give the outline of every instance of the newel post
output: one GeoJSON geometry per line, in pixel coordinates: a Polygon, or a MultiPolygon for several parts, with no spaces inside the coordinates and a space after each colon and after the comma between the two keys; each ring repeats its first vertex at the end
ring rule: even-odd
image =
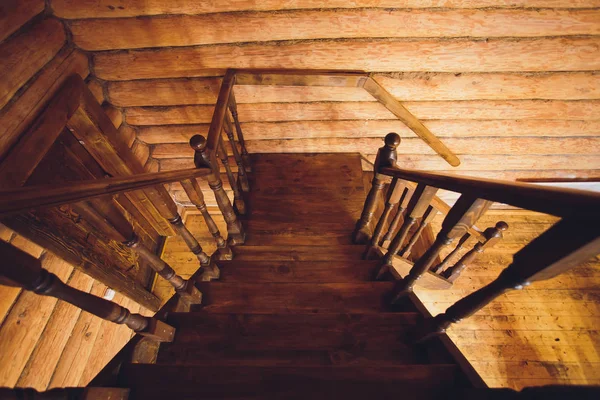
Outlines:
{"type": "Polygon", "coordinates": [[[226,193],[223,188],[223,184],[219,176],[219,169],[216,159],[216,154],[207,151],[207,141],[202,135],[194,135],[190,140],[190,145],[195,152],[194,158],[194,162],[197,168],[204,168],[208,167],[212,170],[211,174],[207,175],[207,179],[210,187],[213,191],[219,208],[227,224],[228,240],[232,246],[245,243],[245,233],[241,223],[237,218],[231,203],[226,193]]]}
{"type": "Polygon", "coordinates": [[[363,210],[360,218],[357,222],[353,236],[353,242],[357,244],[367,244],[372,235],[371,226],[378,199],[380,198],[384,185],[383,176],[378,172],[382,168],[395,166],[397,158],[396,147],[400,144],[401,140],[399,135],[393,132],[386,135],[384,140],[385,145],[379,149],[376,158],[374,165],[374,175],[371,188],[367,196],[363,210]]]}

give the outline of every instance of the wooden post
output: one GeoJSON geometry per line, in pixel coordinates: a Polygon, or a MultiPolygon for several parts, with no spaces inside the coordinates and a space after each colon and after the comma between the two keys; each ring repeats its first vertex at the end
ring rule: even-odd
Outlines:
{"type": "Polygon", "coordinates": [[[222,163],[225,168],[227,177],[231,187],[234,193],[234,208],[238,214],[243,215],[246,213],[244,200],[241,193],[240,189],[237,184],[236,180],[232,172],[228,159],[227,151],[221,136],[220,135],[218,143],[219,145],[218,153],[222,163]]]}
{"type": "Polygon", "coordinates": [[[478,241],[472,249],[460,258],[458,262],[453,266],[444,271],[442,275],[451,282],[454,282],[469,263],[473,262],[475,258],[487,248],[491,247],[504,236],[502,232],[508,229],[508,225],[505,221],[500,221],[493,227],[489,228],[484,231],[484,235],[486,239],[483,243],[478,241]]]}
{"type": "Polygon", "coordinates": [[[251,168],[251,164],[249,155],[246,146],[244,137],[239,120],[237,106],[233,89],[232,89],[230,93],[229,102],[229,109],[231,113],[236,130],[241,149],[241,153],[242,159],[246,168],[251,168]]]}
{"type": "Polygon", "coordinates": [[[461,251],[465,243],[471,236],[469,232],[466,232],[460,239],[457,245],[444,259],[441,263],[431,269],[432,273],[440,273],[444,271],[448,266],[453,257],[461,251]]]}
{"type": "Polygon", "coordinates": [[[402,226],[392,241],[376,275],[377,279],[381,278],[392,266],[393,259],[401,248],[410,230],[419,218],[422,218],[438,189],[433,187],[422,184],[418,184],[410,200],[407,210],[407,216],[402,226]]]}
{"type": "Polygon", "coordinates": [[[401,218],[403,218],[404,211],[405,211],[409,203],[411,196],[411,189],[407,186],[402,194],[401,200],[399,201],[398,208],[394,217],[392,221],[389,226],[388,230],[382,239],[381,246],[387,249],[391,243],[391,241],[394,236],[396,232],[401,218]]]}
{"type": "Polygon", "coordinates": [[[400,257],[408,258],[414,246],[418,240],[424,230],[430,223],[437,214],[437,209],[431,206],[429,206],[427,210],[422,219],[421,223],[419,227],[415,232],[408,243],[405,247],[400,253],[400,257]]]}
{"type": "Polygon", "coordinates": [[[58,298],[99,317],[118,324],[124,324],[138,333],[158,341],[169,342],[173,340],[175,329],[161,321],[143,316],[136,313],[132,314],[128,309],[112,302],[73,288],[65,284],[54,274],[43,269],[39,260],[5,242],[0,241],[0,251],[3,261],[0,265],[0,282],[5,285],[20,287],[38,294],[58,298]]]}
{"type": "Polygon", "coordinates": [[[232,252],[228,245],[221,235],[217,226],[207,209],[202,191],[196,179],[192,178],[193,179],[185,179],[180,182],[190,200],[202,214],[209,231],[215,240],[217,247],[217,251],[211,256],[216,260],[231,260],[233,256],[232,252]]]}
{"type": "Polygon", "coordinates": [[[236,145],[233,130],[229,114],[225,113],[224,129],[229,141],[235,161],[238,166],[238,183],[241,189],[245,192],[249,192],[250,188],[247,175],[245,169],[244,163],[236,145]]]}
{"type": "Polygon", "coordinates": [[[378,199],[384,187],[383,175],[379,174],[379,168],[384,167],[395,166],[397,157],[396,150],[401,141],[400,136],[395,133],[390,133],[384,138],[385,145],[379,149],[376,158],[374,165],[374,176],[372,182],[372,186],[369,192],[360,218],[357,222],[355,230],[353,234],[353,242],[357,244],[366,244],[371,237],[371,231],[370,224],[371,224],[378,199]]]}
{"type": "Polygon", "coordinates": [[[451,209],[444,220],[441,231],[438,234],[434,243],[414,265],[410,272],[403,280],[398,282],[393,290],[393,303],[412,292],[414,285],[431,266],[443,248],[451,243],[455,239],[465,234],[488,209],[491,203],[482,199],[478,199],[463,194],[451,209]]]}
{"type": "Polygon", "coordinates": [[[600,253],[600,237],[597,224],[580,217],[563,219],[543,233],[514,255],[513,262],[493,282],[463,298],[449,308],[444,313],[424,322],[416,331],[415,339],[422,341],[443,332],[451,325],[475,313],[503,293],[515,289],[521,289],[536,281],[547,280],[565,272],[600,253]]]}
{"type": "Polygon", "coordinates": [[[146,247],[141,244],[139,237],[135,234],[131,225],[114,204],[112,198],[99,199],[76,203],[72,206],[78,213],[98,230],[110,239],[120,242],[132,249],[159,275],[169,282],[175,289],[180,298],[185,305],[197,304],[201,303],[202,295],[192,282],[184,279],[175,272],[172,267],[166,263],[146,247]]]}
{"type": "Polygon", "coordinates": [[[235,213],[227,195],[223,189],[222,182],[219,177],[219,173],[215,155],[208,154],[207,150],[207,141],[202,135],[195,135],[190,140],[190,145],[195,152],[194,159],[196,167],[201,168],[209,167],[213,172],[207,176],[207,180],[214,193],[219,208],[227,224],[228,236],[228,240],[231,245],[243,244],[245,241],[245,233],[242,226],[235,213]]]}

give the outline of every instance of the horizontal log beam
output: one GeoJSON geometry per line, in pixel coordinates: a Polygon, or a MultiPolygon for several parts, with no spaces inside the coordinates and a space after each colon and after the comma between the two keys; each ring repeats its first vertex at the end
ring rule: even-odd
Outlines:
{"type": "MultiPolygon", "coordinates": [[[[600,136],[600,121],[527,120],[428,120],[427,125],[433,133],[440,137],[455,137],[459,138],[478,137],[568,137],[584,136],[589,137],[600,136]]],[[[250,122],[242,124],[245,140],[295,139],[310,138],[337,138],[380,137],[387,132],[397,132],[402,138],[415,136],[410,129],[397,120],[344,120],[340,121],[297,121],[275,122],[250,122]]],[[[144,142],[150,144],[173,143],[187,143],[194,134],[207,135],[209,124],[191,124],[189,125],[162,125],[137,127],[137,137],[144,142]]]]}
{"type": "MultiPolygon", "coordinates": [[[[600,101],[562,101],[522,100],[520,101],[454,101],[404,102],[405,107],[422,120],[497,120],[501,121],[516,120],[600,120],[600,101]]],[[[393,114],[376,102],[319,102],[317,103],[272,103],[238,104],[238,108],[241,122],[266,122],[314,120],[390,120],[395,118],[393,114]]],[[[135,125],[201,124],[210,122],[214,106],[208,105],[189,105],[187,106],[157,107],[132,107],[126,109],[126,119],[129,124],[135,125]]]]}
{"type": "Polygon", "coordinates": [[[198,76],[205,69],[243,68],[251,65],[257,68],[289,68],[362,70],[374,72],[400,71],[447,72],[488,72],[592,71],[600,69],[600,60],[595,49],[600,45],[600,37],[591,37],[500,39],[495,38],[484,41],[465,39],[442,41],[433,39],[401,40],[363,40],[295,42],[271,44],[219,45],[199,47],[167,48],[156,50],[135,50],[123,52],[101,52],[94,55],[95,74],[101,79],[116,80],[169,78],[198,76]]]}
{"type": "Polygon", "coordinates": [[[173,15],[156,18],[130,18],[92,19],[73,21],[70,26],[75,44],[84,50],[95,51],[122,49],[207,45],[230,43],[300,40],[373,38],[450,38],[471,37],[478,38],[501,37],[546,37],[568,35],[596,35],[600,33],[600,27],[597,22],[600,18],[599,10],[517,10],[486,9],[488,10],[413,10],[402,8],[383,11],[378,9],[330,10],[296,10],[277,13],[258,13],[254,12],[198,15],[173,15]],[[98,35],[101,30],[104,34],[98,35]]]}
{"type": "Polygon", "coordinates": [[[236,86],[253,85],[292,86],[313,86],[336,87],[363,87],[364,83],[368,76],[365,72],[347,72],[333,71],[301,70],[275,70],[271,71],[265,70],[252,70],[246,69],[236,73],[236,86]]]}
{"type": "Polygon", "coordinates": [[[450,9],[472,9],[493,7],[498,8],[568,8],[572,9],[598,7],[600,3],[596,0],[571,0],[567,1],[547,0],[431,0],[404,0],[400,2],[396,0],[363,0],[349,2],[345,0],[332,0],[325,2],[318,0],[290,0],[283,2],[279,0],[241,0],[226,2],[174,2],[170,0],[128,0],[125,8],[114,7],[114,0],[79,1],[75,0],[51,0],[52,10],[58,17],[71,19],[90,18],[116,18],[168,14],[187,14],[191,15],[213,13],[248,11],[276,11],[281,10],[354,8],[359,7],[366,8],[377,7],[387,9],[397,7],[418,9],[444,7],[450,9]]]}
{"type": "Polygon", "coordinates": [[[13,189],[6,189],[0,190],[0,217],[37,208],[56,206],[103,196],[110,195],[156,185],[163,184],[190,178],[196,178],[208,175],[211,171],[207,169],[190,168],[185,170],[150,173],[88,181],[83,181],[71,184],[57,185],[30,186],[13,189]]]}

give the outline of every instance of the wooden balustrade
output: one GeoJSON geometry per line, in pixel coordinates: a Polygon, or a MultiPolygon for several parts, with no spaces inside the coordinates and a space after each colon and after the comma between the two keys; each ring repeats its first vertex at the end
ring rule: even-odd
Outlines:
{"type": "Polygon", "coordinates": [[[512,262],[494,281],[460,300],[450,307],[443,313],[423,323],[415,333],[415,340],[425,340],[444,331],[452,324],[471,315],[507,291],[522,289],[534,282],[549,279],[569,270],[597,255],[600,251],[600,234],[597,226],[584,216],[563,219],[550,228],[514,255],[512,262]]]}
{"type": "Polygon", "coordinates": [[[0,251],[3,261],[0,265],[0,284],[24,288],[41,295],[50,296],[60,299],[101,318],[119,324],[124,324],[139,334],[161,342],[169,342],[173,341],[175,329],[165,323],[154,318],[146,317],[136,313],[131,313],[128,309],[117,304],[71,287],[62,282],[56,275],[42,268],[40,260],[35,258],[5,242],[0,241],[0,251]]]}
{"type": "Polygon", "coordinates": [[[503,236],[502,232],[508,229],[508,223],[500,221],[493,227],[489,228],[484,231],[485,241],[483,242],[478,241],[471,250],[464,254],[455,265],[443,271],[442,275],[451,282],[454,282],[460,275],[462,271],[466,268],[468,264],[474,261],[478,254],[482,253],[486,249],[491,247],[500,240],[501,240],[503,236]]]}
{"type": "Polygon", "coordinates": [[[216,260],[231,260],[233,256],[232,252],[227,243],[223,238],[215,222],[209,212],[205,203],[202,191],[198,184],[197,180],[192,178],[193,179],[185,179],[181,181],[181,185],[191,201],[202,214],[209,231],[215,240],[217,246],[217,250],[212,257],[216,260]]]}
{"type": "Polygon", "coordinates": [[[446,270],[454,256],[460,252],[463,248],[463,247],[466,242],[471,236],[469,231],[462,236],[457,244],[453,250],[445,257],[443,261],[436,266],[432,267],[431,271],[438,274],[446,270]]]}
{"type": "Polygon", "coordinates": [[[400,255],[402,257],[407,258],[410,254],[414,245],[415,245],[425,229],[431,222],[437,213],[437,209],[431,206],[429,206],[426,211],[418,228],[413,235],[406,246],[401,250],[400,255]]]}
{"type": "Polygon", "coordinates": [[[251,168],[251,164],[249,155],[247,150],[243,133],[241,127],[238,115],[237,104],[235,98],[235,94],[232,88],[229,99],[229,109],[231,113],[236,130],[238,138],[239,143],[241,148],[241,156],[245,167],[249,169],[251,168]]]}
{"type": "Polygon", "coordinates": [[[353,242],[359,244],[366,244],[371,237],[371,230],[370,225],[372,221],[378,200],[384,187],[384,177],[377,172],[381,166],[394,166],[396,162],[396,148],[401,142],[400,136],[395,133],[391,133],[386,136],[384,141],[385,145],[378,150],[375,162],[375,172],[372,182],[372,186],[369,192],[360,218],[357,222],[355,230],[353,234],[353,242]]]}
{"type": "Polygon", "coordinates": [[[218,155],[221,160],[221,162],[225,169],[227,177],[234,194],[234,209],[238,214],[243,215],[246,213],[245,204],[244,200],[242,196],[240,188],[237,184],[229,163],[227,151],[221,136],[219,139],[219,148],[218,155]]]}
{"type": "Polygon", "coordinates": [[[408,235],[410,230],[417,220],[423,217],[438,189],[430,186],[419,184],[415,190],[409,202],[407,209],[407,215],[400,229],[392,241],[383,259],[380,267],[376,276],[379,278],[392,267],[393,258],[397,255],[408,235]]]}
{"type": "Polygon", "coordinates": [[[396,213],[390,224],[388,229],[381,242],[381,247],[388,248],[391,243],[392,238],[394,237],[397,232],[398,226],[402,218],[410,200],[412,192],[411,192],[410,188],[406,187],[403,192],[400,200],[398,206],[396,213]]]}
{"type": "Polygon", "coordinates": [[[234,136],[232,124],[230,118],[228,114],[225,114],[225,120],[224,129],[231,147],[234,158],[238,167],[238,183],[240,188],[245,192],[249,192],[250,188],[247,175],[245,169],[244,163],[236,144],[234,136]]]}
{"type": "Polygon", "coordinates": [[[366,249],[364,258],[368,259],[371,253],[378,248],[383,232],[384,228],[395,205],[399,202],[401,197],[406,193],[406,185],[404,181],[394,178],[391,182],[388,191],[385,206],[382,214],[377,224],[370,242],[366,249]]]}
{"type": "MultiPolygon", "coordinates": [[[[460,300],[444,313],[424,322],[414,333],[417,340],[424,340],[443,331],[451,324],[472,314],[506,291],[521,288],[535,281],[549,279],[600,253],[600,231],[596,228],[600,222],[600,194],[596,193],[537,186],[528,184],[466,178],[449,175],[402,169],[396,167],[395,146],[386,146],[379,150],[372,188],[365,202],[363,213],[355,231],[355,238],[369,235],[366,227],[371,221],[377,199],[385,176],[390,177],[393,185],[402,180],[417,183],[416,188],[408,203],[403,224],[395,235],[380,263],[377,278],[381,278],[387,270],[393,267],[392,262],[418,219],[422,219],[421,225],[407,245],[400,251],[400,257],[407,257],[415,239],[433,218],[436,204],[438,209],[444,210],[435,194],[438,189],[450,190],[462,194],[457,202],[446,213],[441,229],[434,242],[414,264],[402,262],[411,269],[404,278],[397,281],[391,296],[393,303],[412,293],[413,288],[422,276],[438,276],[447,285],[455,281],[461,273],[479,254],[499,241],[508,226],[503,220],[481,233],[473,226],[495,201],[518,207],[559,216],[561,220],[514,255],[513,263],[505,269],[495,281],[460,300]],[[477,238],[477,243],[450,267],[452,261],[471,237],[477,238]],[[458,244],[440,264],[434,265],[442,250],[458,238],[458,244]],[[382,159],[383,149],[387,152],[382,159]]],[[[390,218],[389,193],[386,207],[375,231],[375,243],[379,240],[384,221],[390,218]]],[[[398,213],[390,225],[388,234],[396,229],[394,221],[398,220],[403,208],[401,203],[398,213]]],[[[387,134],[386,141],[394,134],[387,134]]]]}
{"type": "Polygon", "coordinates": [[[245,240],[245,233],[240,221],[238,220],[234,210],[223,188],[222,182],[219,176],[219,169],[216,162],[216,155],[208,150],[208,142],[202,135],[195,135],[190,140],[190,145],[195,152],[194,161],[197,168],[210,168],[212,172],[206,177],[210,187],[213,191],[219,208],[224,218],[227,225],[228,235],[228,241],[233,245],[243,244],[245,240]]]}
{"type": "MultiPolygon", "coordinates": [[[[109,239],[123,243],[134,251],[159,275],[170,283],[175,289],[180,298],[182,309],[188,309],[193,304],[201,304],[202,295],[192,281],[184,279],[175,273],[174,269],[143,245],[134,231],[132,226],[116,206],[111,197],[96,199],[73,204],[73,208],[83,218],[109,239]]],[[[209,274],[216,274],[211,265],[209,257],[202,253],[206,260],[205,268],[209,269],[209,274]]]]}
{"type": "Polygon", "coordinates": [[[485,200],[478,199],[467,195],[462,195],[451,209],[443,221],[441,230],[438,234],[434,243],[430,246],[422,257],[416,262],[408,275],[401,281],[399,281],[394,289],[393,301],[397,301],[401,298],[411,293],[415,284],[422,276],[425,272],[429,270],[443,248],[464,235],[488,209],[491,203],[485,200]]]}

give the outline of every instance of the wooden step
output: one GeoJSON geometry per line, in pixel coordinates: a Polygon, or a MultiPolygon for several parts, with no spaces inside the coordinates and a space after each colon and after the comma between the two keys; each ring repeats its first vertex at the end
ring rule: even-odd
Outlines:
{"type": "Polygon", "coordinates": [[[324,350],[345,350],[360,349],[370,351],[386,350],[395,351],[409,351],[409,347],[403,342],[404,332],[417,322],[419,314],[415,312],[358,314],[344,313],[295,314],[281,313],[244,314],[240,313],[217,313],[202,311],[187,313],[170,313],[167,321],[177,329],[174,343],[164,346],[187,346],[223,348],[242,350],[324,350]]]}
{"type": "Polygon", "coordinates": [[[434,398],[454,387],[457,370],[455,365],[407,365],[365,368],[352,366],[326,367],[289,367],[285,366],[269,367],[227,366],[188,366],[137,364],[127,364],[122,367],[120,381],[122,386],[131,388],[130,399],[198,398],[207,399],[240,398],[249,399],[267,398],[317,399],[353,399],[380,398],[394,396],[401,398],[434,398]]]}
{"type": "Polygon", "coordinates": [[[322,246],[302,246],[300,245],[291,247],[271,246],[249,246],[246,245],[233,247],[234,259],[241,261],[263,261],[267,260],[272,261],[329,261],[333,260],[350,261],[360,261],[364,252],[365,247],[361,245],[344,245],[322,246]]]}
{"type": "Polygon", "coordinates": [[[219,314],[197,312],[192,314],[176,313],[169,316],[169,323],[177,328],[176,342],[162,345],[157,362],[197,365],[295,365],[299,366],[338,365],[390,365],[427,363],[427,349],[406,345],[403,340],[407,329],[413,326],[417,318],[417,313],[355,314],[219,314]]]}
{"type": "Polygon", "coordinates": [[[319,235],[311,234],[302,234],[289,228],[285,229],[277,230],[273,229],[267,232],[253,231],[247,231],[245,246],[262,246],[266,245],[287,247],[294,246],[317,246],[326,244],[331,246],[336,245],[352,245],[352,235],[347,232],[328,232],[327,235],[323,234],[319,235]]]}
{"type": "Polygon", "coordinates": [[[255,313],[275,313],[279,312],[304,313],[340,312],[353,313],[376,313],[386,311],[415,311],[414,307],[411,302],[407,300],[391,306],[388,300],[388,295],[393,287],[395,282],[334,283],[232,283],[213,281],[211,282],[200,282],[196,285],[203,294],[202,309],[208,312],[255,313]]]}
{"type": "Polygon", "coordinates": [[[306,261],[302,262],[276,261],[245,261],[233,260],[231,261],[218,261],[217,263],[221,270],[219,282],[234,283],[259,283],[263,282],[298,283],[306,282],[325,283],[341,283],[364,282],[372,281],[375,269],[379,265],[379,261],[306,261]]]}

